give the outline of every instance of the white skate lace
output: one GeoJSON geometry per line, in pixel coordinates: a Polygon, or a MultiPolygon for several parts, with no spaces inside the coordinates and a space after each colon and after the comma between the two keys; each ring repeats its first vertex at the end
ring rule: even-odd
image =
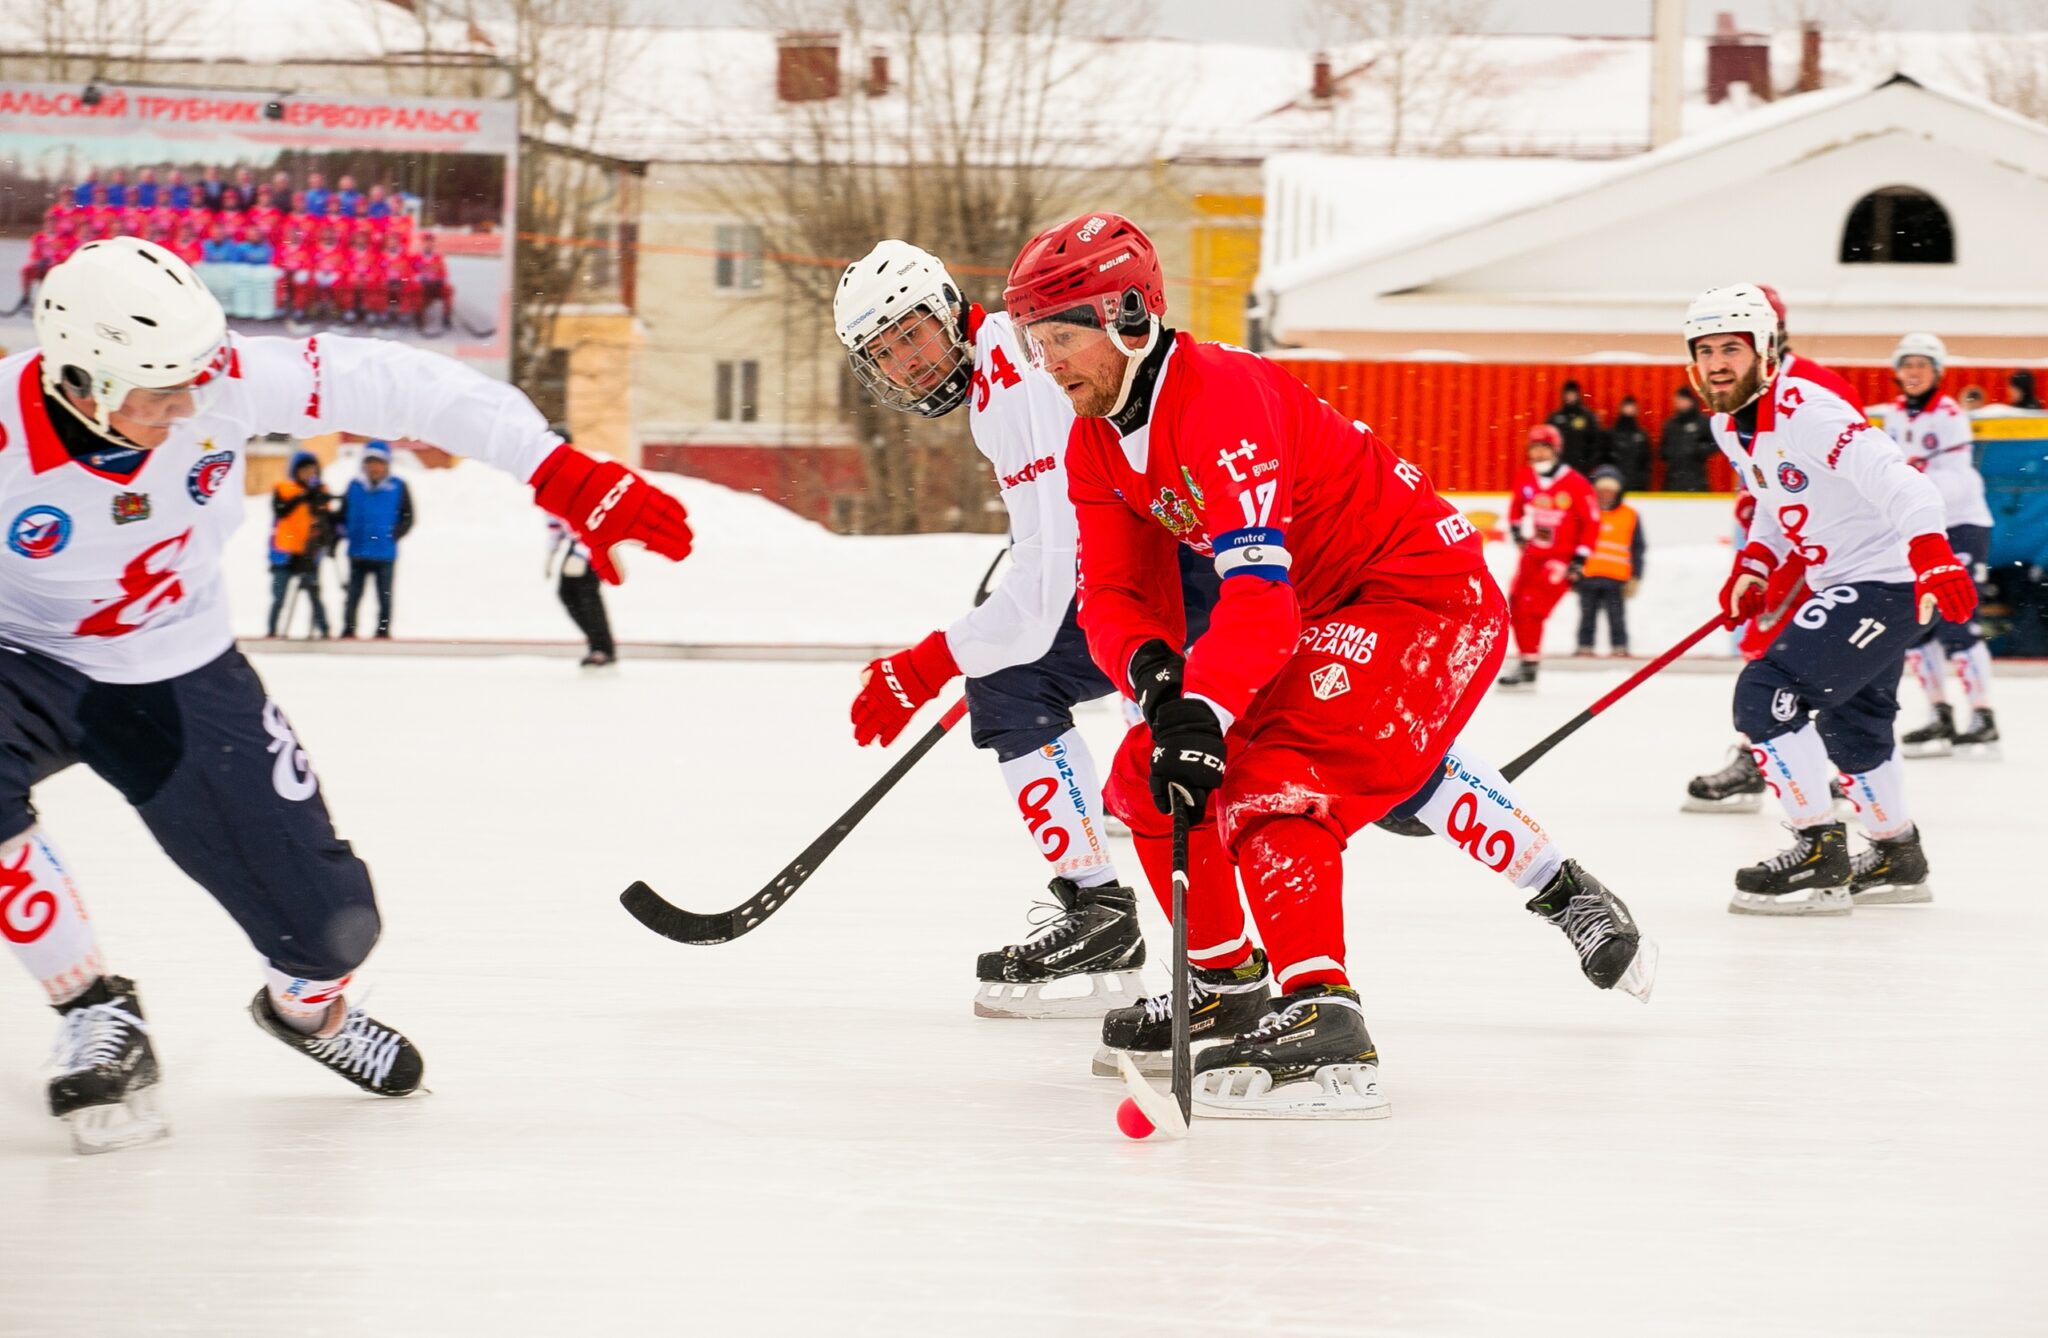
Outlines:
{"type": "Polygon", "coordinates": [[[1019,946],[1036,946],[1053,942],[1073,931],[1085,907],[1069,908],[1061,904],[1036,901],[1027,913],[1028,922],[1036,927],[1019,946]]]}
{"type": "Polygon", "coordinates": [[[1578,892],[1568,901],[1558,922],[1583,961],[1614,935],[1613,922],[1601,897],[1578,892]]]}
{"type": "Polygon", "coordinates": [[[119,1057],[128,1028],[146,1033],[146,1023],[120,1000],[75,1009],[66,1014],[52,1050],[52,1062],[62,1072],[73,1072],[115,1062],[119,1057]]]}
{"type": "Polygon", "coordinates": [[[398,1033],[375,1022],[358,1006],[349,1008],[343,1028],[333,1036],[319,1039],[308,1038],[307,1053],[336,1070],[361,1076],[373,1085],[381,1086],[397,1057],[403,1039],[398,1033]]]}
{"type": "Polygon", "coordinates": [[[1761,867],[1771,872],[1783,872],[1797,867],[1811,856],[1817,842],[1804,831],[1784,823],[1787,830],[1793,833],[1795,845],[1761,862],[1761,867]]]}
{"type": "Polygon", "coordinates": [[[1287,1005],[1278,1011],[1266,1013],[1251,1031],[1239,1037],[1240,1042],[1261,1042],[1283,1033],[1298,1021],[1302,1012],[1314,1000],[1301,1000],[1287,1005]]]}

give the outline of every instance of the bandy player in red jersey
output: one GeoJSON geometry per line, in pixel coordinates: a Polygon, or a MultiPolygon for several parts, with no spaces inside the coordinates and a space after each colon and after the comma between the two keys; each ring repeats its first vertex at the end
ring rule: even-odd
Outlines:
{"type": "Polygon", "coordinates": [[[1079,415],[1066,453],[1080,533],[1081,623],[1096,663],[1140,705],[1144,718],[1120,748],[1104,800],[1131,828],[1153,889],[1168,906],[1172,803],[1191,813],[1188,915],[1193,998],[1154,1000],[1105,1018],[1105,1044],[1137,1052],[1164,1050],[1173,1007],[1190,1007],[1190,1032],[1222,1041],[1198,1057],[1194,1102],[1212,1116],[1386,1115],[1373,1045],[1345,971],[1341,853],[1350,834],[1391,812],[1414,816],[1535,895],[1528,907],[1565,931],[1594,984],[1647,993],[1653,953],[1622,904],[1562,852],[1496,771],[1454,743],[1505,656],[1506,602],[1484,567],[1477,530],[1434,492],[1423,473],[1262,357],[1165,329],[1164,279],[1151,242],[1126,218],[1094,212],[1034,237],[1012,266],[1004,303],[1079,415]],[[1207,632],[1185,657],[1175,544],[1213,558],[1222,586],[1207,632]],[[1265,956],[1254,952],[1236,880],[1241,877],[1265,956]]]}
{"type": "Polygon", "coordinates": [[[221,567],[225,542],[244,516],[244,442],[272,431],[303,437],[342,430],[443,443],[533,484],[538,505],[570,523],[601,576],[616,580],[610,550],[625,541],[680,560],[691,544],[681,504],[628,469],[567,446],[521,392],[446,358],[384,340],[239,338],[189,266],[154,243],[123,237],[87,244],[45,279],[33,316],[39,348],[0,361],[0,646],[0,798],[0,931],[63,1019],[51,1113],[69,1119],[79,1151],[99,1151],[163,1133],[151,1105],[158,1069],[133,980],[112,974],[30,792],[38,782],[82,760],[126,798],[176,865],[223,905],[265,961],[250,1013],[265,1032],[374,1094],[402,1096],[418,1088],[424,1063],[405,1037],[346,998],[350,978],[376,942],[381,924],[367,868],[332,826],[317,776],[283,712],[234,645],[221,567]]]}
{"type": "Polygon", "coordinates": [[[1521,554],[1509,599],[1510,620],[1520,660],[1517,670],[1496,680],[1502,689],[1535,687],[1545,623],[1568,589],[1576,585],[1591,553],[1600,527],[1600,505],[1588,479],[1561,460],[1562,438],[1556,427],[1541,423],[1529,431],[1526,463],[1510,499],[1508,529],[1521,554]]]}

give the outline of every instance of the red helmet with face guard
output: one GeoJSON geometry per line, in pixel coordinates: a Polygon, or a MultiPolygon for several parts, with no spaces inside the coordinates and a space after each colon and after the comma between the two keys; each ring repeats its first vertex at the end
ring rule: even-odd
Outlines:
{"type": "Polygon", "coordinates": [[[1153,243],[1133,222],[1117,214],[1090,212],[1040,233],[1023,247],[1011,269],[1004,294],[1005,308],[1019,327],[1050,318],[1062,318],[1107,329],[1140,332],[1166,311],[1163,272],[1153,243]]]}

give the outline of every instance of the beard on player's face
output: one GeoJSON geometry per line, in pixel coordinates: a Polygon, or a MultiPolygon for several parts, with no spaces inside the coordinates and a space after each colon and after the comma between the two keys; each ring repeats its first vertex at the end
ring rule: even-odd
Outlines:
{"type": "Polygon", "coordinates": [[[1755,399],[1761,386],[1762,362],[1747,338],[1736,336],[1702,337],[1695,345],[1695,375],[1708,407],[1718,413],[1733,413],[1755,399]]]}
{"type": "Polygon", "coordinates": [[[1128,358],[1100,327],[1047,319],[1030,326],[1028,332],[1035,362],[1058,383],[1080,417],[1106,417],[1112,412],[1121,393],[1128,358]]]}

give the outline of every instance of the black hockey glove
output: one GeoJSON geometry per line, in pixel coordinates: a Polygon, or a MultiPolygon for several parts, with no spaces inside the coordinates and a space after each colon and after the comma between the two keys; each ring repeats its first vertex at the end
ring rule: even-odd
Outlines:
{"type": "Polygon", "coordinates": [[[1204,819],[1208,797],[1222,784],[1226,758],[1224,734],[1214,710],[1201,701],[1176,696],[1160,706],[1151,725],[1153,740],[1149,785],[1156,807],[1163,813],[1172,813],[1172,799],[1178,796],[1194,823],[1204,819]]]}
{"type": "Polygon", "coordinates": [[[1185,660],[1162,640],[1155,639],[1142,644],[1129,661],[1130,682],[1142,715],[1148,724],[1156,727],[1158,710],[1167,702],[1181,699],[1185,660]]]}
{"type": "Polygon", "coordinates": [[[1584,569],[1586,564],[1586,556],[1577,553],[1570,561],[1566,576],[1566,583],[1570,586],[1576,586],[1583,578],[1584,569]]]}

